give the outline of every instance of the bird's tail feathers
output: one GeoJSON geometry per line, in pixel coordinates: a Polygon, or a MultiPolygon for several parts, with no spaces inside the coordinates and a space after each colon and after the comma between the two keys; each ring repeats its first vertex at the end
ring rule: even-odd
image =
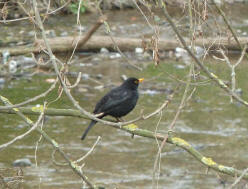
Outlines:
{"type": "Polygon", "coordinates": [[[98,121],[92,120],[88,127],[87,128],[84,132],[81,138],[81,140],[84,140],[87,135],[89,131],[97,122],[98,121]]]}

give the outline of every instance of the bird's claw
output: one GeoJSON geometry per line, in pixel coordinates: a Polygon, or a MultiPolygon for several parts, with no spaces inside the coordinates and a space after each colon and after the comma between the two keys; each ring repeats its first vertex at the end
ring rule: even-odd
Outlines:
{"type": "Polygon", "coordinates": [[[116,118],[117,122],[123,122],[125,121],[121,118],[117,118],[119,117],[116,118]]]}
{"type": "Polygon", "coordinates": [[[132,132],[131,137],[133,140],[134,138],[134,134],[132,132]]]}

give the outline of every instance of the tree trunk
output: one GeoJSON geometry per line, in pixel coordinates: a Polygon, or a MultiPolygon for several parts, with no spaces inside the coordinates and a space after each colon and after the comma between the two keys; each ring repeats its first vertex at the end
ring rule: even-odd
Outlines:
{"type": "MultiPolygon", "coordinates": [[[[221,47],[230,50],[240,50],[239,46],[236,43],[233,39],[223,38],[207,38],[203,39],[198,39],[195,41],[195,45],[207,48],[213,49],[217,49],[221,47]]],[[[112,51],[116,51],[115,45],[109,36],[92,36],[86,44],[81,47],[78,45],[76,51],[98,51],[103,47],[104,47],[112,51]]],[[[48,39],[50,45],[54,53],[72,51],[77,41],[82,40],[85,36],[75,37],[70,36],[66,37],[57,37],[48,39]]],[[[133,51],[137,47],[144,47],[144,43],[148,49],[152,49],[151,40],[149,39],[132,38],[120,37],[112,37],[116,45],[123,51],[133,51]]],[[[17,55],[31,53],[31,52],[36,53],[40,52],[45,48],[44,43],[41,39],[37,39],[32,46],[20,46],[5,48],[0,48],[0,54],[4,51],[8,51],[12,55],[17,55]]],[[[173,50],[177,47],[181,47],[178,41],[173,39],[159,39],[158,46],[159,50],[162,50],[166,51],[173,50]]],[[[242,46],[248,42],[248,37],[240,37],[239,40],[242,46]]],[[[187,44],[190,44],[190,40],[186,39],[187,44]]]]}

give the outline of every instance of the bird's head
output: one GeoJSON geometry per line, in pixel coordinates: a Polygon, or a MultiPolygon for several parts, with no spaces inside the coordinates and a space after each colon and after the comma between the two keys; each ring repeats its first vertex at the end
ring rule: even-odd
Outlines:
{"type": "Polygon", "coordinates": [[[137,79],[137,78],[130,77],[129,79],[128,77],[128,79],[124,81],[123,85],[128,88],[133,89],[137,89],[139,85],[139,83],[143,82],[144,78],[137,79]]]}

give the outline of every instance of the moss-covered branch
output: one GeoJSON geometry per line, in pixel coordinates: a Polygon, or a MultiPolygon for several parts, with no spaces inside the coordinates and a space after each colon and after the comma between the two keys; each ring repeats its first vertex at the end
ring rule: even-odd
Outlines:
{"type": "MultiPolygon", "coordinates": [[[[50,108],[46,108],[45,113],[45,115],[52,116],[66,116],[79,117],[87,119],[91,119],[86,116],[81,114],[79,110],[71,109],[60,109],[50,108]]],[[[23,114],[32,115],[39,115],[43,109],[43,106],[37,107],[33,106],[35,107],[22,107],[18,108],[23,114]]],[[[8,110],[0,110],[0,113],[15,114],[15,111],[12,109],[8,110]]]]}
{"type": "MultiPolygon", "coordinates": [[[[168,143],[173,144],[185,150],[204,165],[217,171],[231,176],[240,176],[242,173],[242,171],[237,169],[219,164],[215,162],[210,158],[204,156],[198,151],[189,144],[189,143],[182,139],[177,137],[174,137],[169,134],[169,135],[166,141],[168,143]]],[[[134,135],[145,137],[153,139],[157,138],[158,140],[163,141],[165,137],[166,136],[158,133],[155,133],[148,130],[140,129],[134,124],[130,124],[130,125],[119,127],[111,126],[120,129],[134,135]]],[[[82,115],[78,110],[70,109],[63,109],[47,108],[45,111],[45,115],[52,116],[67,116],[78,117],[86,119],[91,119],[86,116],[82,115]]],[[[28,107],[22,107],[18,109],[25,114],[36,115],[40,115],[40,114],[43,110],[42,105],[40,108],[34,107],[26,108],[28,107]]],[[[0,113],[8,113],[13,114],[16,112],[13,110],[0,110],[0,113]]],[[[246,175],[242,178],[248,180],[248,174],[244,174],[246,175]]]]}
{"type": "MultiPolygon", "coordinates": [[[[37,127],[36,126],[35,130],[42,135],[45,139],[47,141],[53,146],[56,151],[58,151],[75,173],[81,177],[87,184],[90,188],[96,188],[96,187],[88,178],[88,177],[81,173],[79,166],[71,160],[70,159],[67,155],[60,147],[58,143],[53,139],[45,132],[39,128],[37,127]]],[[[21,109],[17,108],[14,108],[12,109],[13,113],[14,113],[20,116],[31,128],[34,127],[34,122],[29,118],[22,113],[21,109]]],[[[13,104],[6,98],[0,95],[0,100],[7,106],[12,106],[13,104]]],[[[40,107],[39,111],[36,111],[38,115],[42,113],[44,113],[44,109],[40,107]]]]}
{"type": "MultiPolygon", "coordinates": [[[[232,167],[225,166],[221,164],[219,164],[212,160],[211,158],[203,156],[201,153],[194,148],[186,141],[180,138],[176,137],[174,137],[169,134],[167,139],[166,142],[172,144],[173,144],[185,150],[190,154],[196,159],[209,168],[211,168],[216,171],[235,177],[237,176],[241,176],[243,172],[239,170],[232,167]]],[[[123,127],[120,129],[128,132],[134,135],[136,135],[150,138],[155,139],[157,138],[158,140],[163,141],[165,137],[165,135],[160,134],[149,131],[148,130],[140,129],[135,125],[131,124],[123,127]]],[[[248,175],[247,173],[242,178],[248,180],[248,175]]]]}

